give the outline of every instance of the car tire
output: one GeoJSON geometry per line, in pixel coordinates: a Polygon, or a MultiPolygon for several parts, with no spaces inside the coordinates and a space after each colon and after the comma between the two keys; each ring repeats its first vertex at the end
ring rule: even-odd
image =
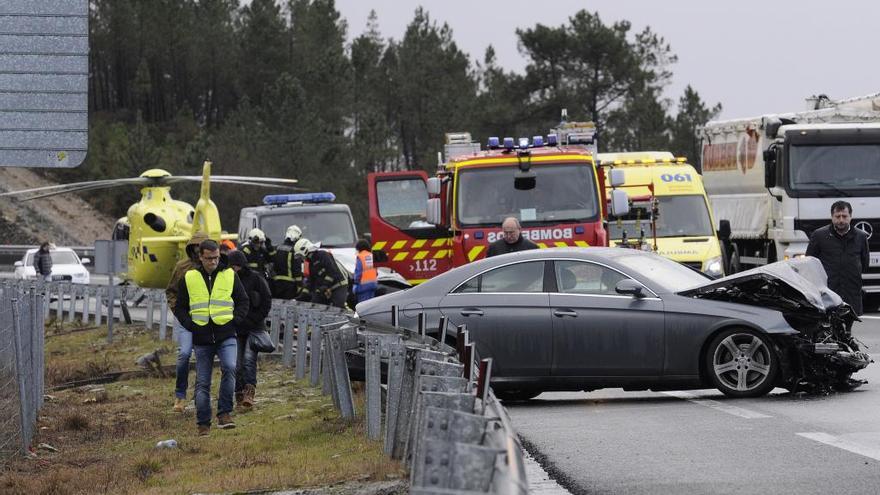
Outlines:
{"type": "Polygon", "coordinates": [[[775,387],[781,365],[768,335],[749,329],[735,328],[720,332],[708,345],[704,358],[705,368],[712,383],[716,388],[729,397],[744,398],[763,396],[775,387]]]}
{"type": "Polygon", "coordinates": [[[494,396],[500,400],[505,402],[526,401],[533,399],[542,393],[542,390],[526,389],[493,389],[494,396]]]}

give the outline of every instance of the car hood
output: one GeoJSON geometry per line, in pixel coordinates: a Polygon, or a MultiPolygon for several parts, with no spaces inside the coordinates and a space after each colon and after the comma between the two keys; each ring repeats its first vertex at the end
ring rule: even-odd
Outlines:
{"type": "Polygon", "coordinates": [[[683,296],[747,303],[751,302],[782,310],[813,309],[825,312],[844,304],[840,296],[827,287],[827,276],[820,261],[812,256],[777,262],[715,280],[678,293],[683,296]]]}

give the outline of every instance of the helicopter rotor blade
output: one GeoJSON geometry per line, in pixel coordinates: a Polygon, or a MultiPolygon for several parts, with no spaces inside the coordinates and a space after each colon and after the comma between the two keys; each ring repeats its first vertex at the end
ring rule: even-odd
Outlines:
{"type": "Polygon", "coordinates": [[[271,188],[293,190],[298,190],[305,191],[305,188],[295,187],[291,185],[281,184],[274,184],[268,183],[256,182],[233,180],[216,180],[212,177],[211,183],[228,184],[234,184],[251,186],[267,188],[271,188]]]}
{"type": "MultiPolygon", "coordinates": [[[[212,182],[217,181],[228,180],[243,181],[255,183],[293,184],[300,182],[296,179],[291,179],[268,177],[241,176],[213,175],[209,178],[212,182]]],[[[201,181],[203,177],[199,176],[172,176],[168,179],[175,180],[180,180],[201,181]]]]}
{"type": "Polygon", "coordinates": [[[145,183],[144,181],[150,179],[138,178],[127,178],[123,179],[110,179],[79,182],[19,190],[0,193],[0,197],[5,196],[15,196],[36,193],[57,191],[59,194],[71,189],[78,189],[84,187],[98,186],[98,188],[107,187],[114,187],[118,185],[138,184],[145,183]]]}
{"type": "MultiPolygon", "coordinates": [[[[91,184],[81,185],[78,187],[70,187],[65,189],[45,192],[17,199],[20,201],[28,201],[64,194],[112,188],[121,185],[137,185],[137,182],[130,182],[132,183],[122,184],[117,183],[111,184],[91,184]]],[[[140,183],[144,186],[149,184],[140,183]]]]}

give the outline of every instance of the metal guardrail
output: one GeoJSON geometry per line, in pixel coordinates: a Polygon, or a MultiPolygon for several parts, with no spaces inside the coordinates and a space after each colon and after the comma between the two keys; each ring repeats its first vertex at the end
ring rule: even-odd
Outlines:
{"type": "Polygon", "coordinates": [[[44,376],[44,318],[43,303],[45,296],[41,290],[33,288],[23,288],[13,284],[0,284],[0,463],[17,453],[27,452],[33,440],[38,413],[43,404],[44,376]]]}
{"type": "MultiPolygon", "coordinates": [[[[458,328],[456,349],[445,344],[446,322],[441,320],[440,340],[427,336],[423,317],[417,330],[376,324],[357,319],[338,308],[294,301],[274,300],[267,322],[271,337],[277,345],[282,366],[293,370],[296,380],[306,380],[330,396],[343,418],[351,419],[358,415],[352,391],[350,373],[362,370],[365,383],[365,412],[366,434],[373,440],[382,440],[386,454],[408,465],[412,494],[434,494],[501,493],[515,495],[528,493],[522,447],[506,412],[488,388],[492,360],[477,360],[465,326],[458,328]]],[[[45,315],[60,323],[99,324],[109,320],[105,286],[78,285],[67,282],[11,281],[1,282],[0,318],[0,358],[12,350],[4,346],[6,311],[26,312],[31,322],[24,333],[31,359],[25,379],[12,380],[28,388],[20,414],[29,429],[16,437],[22,447],[29,446],[42,394],[42,367],[43,331],[45,315]]],[[[136,302],[145,309],[144,326],[152,332],[158,326],[157,338],[163,341],[170,337],[171,322],[164,291],[122,287],[121,296],[125,308],[136,302]]],[[[0,391],[10,386],[0,373],[0,391]]],[[[10,437],[4,429],[0,446],[10,437]]],[[[0,420],[16,416],[2,413],[0,420]]]]}

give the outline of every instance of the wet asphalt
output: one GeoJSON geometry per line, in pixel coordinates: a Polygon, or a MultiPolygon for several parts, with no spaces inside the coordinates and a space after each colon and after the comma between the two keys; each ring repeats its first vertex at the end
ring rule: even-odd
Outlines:
{"type": "Polygon", "coordinates": [[[876,362],[854,376],[870,382],[853,392],[817,396],[793,395],[780,388],[759,399],[728,399],[715,389],[680,392],[625,392],[617,388],[584,393],[546,393],[527,403],[507,403],[514,425],[528,449],[555,481],[573,493],[618,494],[786,494],[851,494],[880,493],[880,314],[871,314],[855,326],[853,332],[876,362]]]}

